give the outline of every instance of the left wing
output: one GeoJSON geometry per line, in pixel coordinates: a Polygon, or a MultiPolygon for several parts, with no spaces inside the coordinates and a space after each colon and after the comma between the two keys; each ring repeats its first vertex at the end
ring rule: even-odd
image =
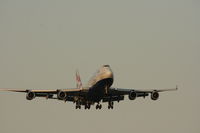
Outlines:
{"type": "Polygon", "coordinates": [[[110,89],[107,95],[103,100],[103,102],[113,101],[117,101],[124,100],[124,95],[128,95],[128,96],[130,100],[134,100],[138,97],[142,97],[146,98],[144,97],[151,95],[151,99],[153,100],[157,100],[159,97],[159,93],[161,92],[170,91],[174,91],[178,89],[178,87],[174,88],[168,89],[159,89],[143,90],[131,89],[115,88],[110,88],[110,89]]]}
{"type": "Polygon", "coordinates": [[[35,98],[36,97],[44,97],[48,99],[48,98],[51,99],[56,99],[68,101],[74,101],[74,96],[81,96],[85,95],[85,90],[76,88],[64,89],[54,89],[50,90],[49,88],[48,90],[44,89],[46,90],[40,89],[41,90],[37,89],[9,89],[3,88],[5,89],[0,89],[0,91],[5,91],[18,92],[27,93],[26,95],[26,99],[29,100],[31,100],[35,98]],[[53,96],[56,95],[55,97],[53,96]]]}

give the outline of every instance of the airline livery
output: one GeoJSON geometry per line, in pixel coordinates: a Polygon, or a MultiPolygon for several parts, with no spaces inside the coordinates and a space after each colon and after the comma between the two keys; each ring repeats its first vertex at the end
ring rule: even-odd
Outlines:
{"type": "Polygon", "coordinates": [[[77,70],[76,75],[76,79],[77,87],[75,88],[60,89],[48,90],[44,90],[32,89],[34,90],[26,89],[0,89],[1,91],[5,91],[20,92],[26,93],[26,98],[27,100],[31,100],[35,98],[36,97],[44,97],[48,99],[55,99],[72,102],[76,104],[75,108],[77,109],[81,109],[81,104],[86,109],[90,109],[91,105],[95,105],[96,103],[96,109],[101,109],[102,107],[101,102],[107,102],[108,104],[108,109],[113,109],[114,102],[116,101],[118,102],[124,100],[125,95],[129,95],[128,96],[130,100],[134,100],[138,97],[145,97],[150,95],[150,96],[152,100],[156,100],[159,98],[159,94],[160,92],[177,90],[179,88],[165,89],[141,90],[133,89],[113,88],[112,85],[114,80],[114,76],[112,71],[109,65],[103,65],[95,74],[89,81],[87,85],[85,86],[82,85],[81,79],[79,74],[77,70]]]}

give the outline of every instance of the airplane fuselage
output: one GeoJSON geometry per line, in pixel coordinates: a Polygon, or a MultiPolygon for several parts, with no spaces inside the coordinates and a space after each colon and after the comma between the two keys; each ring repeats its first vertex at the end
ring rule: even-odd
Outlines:
{"type": "Polygon", "coordinates": [[[89,88],[88,88],[89,90],[87,96],[87,98],[89,101],[98,102],[106,95],[109,89],[112,85],[114,80],[114,76],[112,71],[110,67],[108,65],[104,65],[104,66],[100,68],[96,74],[92,77],[88,84],[89,88]]]}

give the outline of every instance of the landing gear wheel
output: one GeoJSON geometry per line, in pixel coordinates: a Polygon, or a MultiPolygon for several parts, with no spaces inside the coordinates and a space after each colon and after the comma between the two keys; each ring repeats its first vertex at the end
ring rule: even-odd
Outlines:
{"type": "Polygon", "coordinates": [[[113,109],[113,106],[108,106],[108,109],[113,109]]]}
{"type": "Polygon", "coordinates": [[[102,107],[102,105],[101,104],[97,104],[96,107],[96,109],[101,109],[102,107]]]}
{"type": "Polygon", "coordinates": [[[99,106],[99,109],[103,108],[102,107],[101,103],[99,106]]]}
{"type": "Polygon", "coordinates": [[[85,107],[85,109],[90,109],[90,104],[86,104],[85,107]]]}
{"type": "Polygon", "coordinates": [[[77,109],[81,109],[80,101],[79,103],[77,100],[76,105],[75,109],[76,108],[77,109]]]}
{"type": "Polygon", "coordinates": [[[76,109],[81,109],[81,106],[80,105],[76,105],[75,108],[76,109]]]}
{"type": "Polygon", "coordinates": [[[113,109],[113,106],[111,106],[111,109],[113,109]]]}
{"type": "Polygon", "coordinates": [[[108,109],[113,109],[114,103],[115,102],[111,101],[108,103],[108,109]]]}

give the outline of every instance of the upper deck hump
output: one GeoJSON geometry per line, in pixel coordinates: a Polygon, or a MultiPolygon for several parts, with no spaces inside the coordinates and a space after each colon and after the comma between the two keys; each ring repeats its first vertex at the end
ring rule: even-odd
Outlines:
{"type": "Polygon", "coordinates": [[[107,79],[112,78],[110,79],[114,79],[114,76],[112,71],[109,65],[103,65],[92,77],[89,81],[87,85],[89,87],[91,87],[101,80],[107,79]]]}

